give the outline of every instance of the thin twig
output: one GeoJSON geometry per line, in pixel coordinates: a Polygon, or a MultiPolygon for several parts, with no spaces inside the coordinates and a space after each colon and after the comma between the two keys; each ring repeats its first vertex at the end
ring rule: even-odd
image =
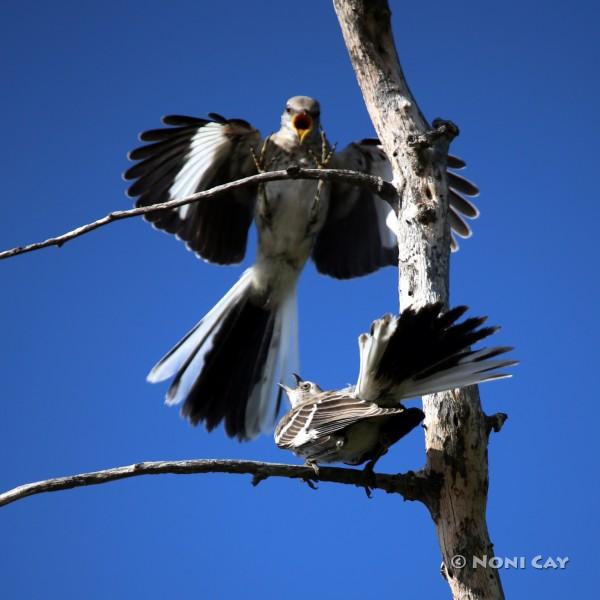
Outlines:
{"type": "Polygon", "coordinates": [[[488,436],[492,431],[499,434],[509,416],[505,413],[496,413],[492,415],[486,415],[485,419],[487,430],[488,436]]]}
{"type": "Polygon", "coordinates": [[[261,173],[217,186],[208,190],[199,192],[181,199],[176,199],[166,202],[127,210],[113,211],[104,217],[93,222],[76,228],[59,236],[0,252],[0,260],[52,246],[60,247],[68,241],[116,221],[139,216],[148,213],[180,207],[207,198],[214,197],[234,189],[273,181],[291,179],[313,179],[342,182],[362,187],[367,187],[387,201],[395,208],[397,195],[395,186],[379,177],[355,171],[336,169],[312,169],[292,166],[287,169],[261,173]]]}
{"type": "Polygon", "coordinates": [[[244,460],[210,459],[196,459],[192,460],[145,462],[97,471],[44,480],[19,486],[0,494],[0,507],[32,495],[92,485],[143,475],[216,473],[249,474],[253,476],[252,483],[256,485],[269,477],[282,477],[302,480],[306,482],[318,481],[353,485],[364,488],[380,489],[388,493],[396,493],[402,495],[405,500],[421,500],[429,494],[430,481],[424,474],[411,472],[404,474],[375,474],[356,469],[325,467],[320,467],[318,476],[312,467],[244,460]]]}
{"type": "Polygon", "coordinates": [[[408,135],[406,142],[409,147],[424,149],[428,149],[433,148],[439,139],[445,139],[448,144],[459,134],[459,128],[451,121],[438,118],[433,120],[431,128],[422,133],[416,133],[408,135]]]}

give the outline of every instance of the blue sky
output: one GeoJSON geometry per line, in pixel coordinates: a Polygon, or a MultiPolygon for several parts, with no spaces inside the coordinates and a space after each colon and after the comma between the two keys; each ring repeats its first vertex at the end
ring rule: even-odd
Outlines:
{"type": "MultiPolygon", "coordinates": [[[[489,525],[497,556],[569,556],[565,571],[503,570],[504,587],[509,598],[587,597],[595,588],[598,488],[595,430],[598,318],[597,220],[600,215],[595,182],[598,134],[597,3],[507,1],[502,3],[392,2],[398,50],[411,86],[426,116],[452,118],[462,130],[452,149],[468,161],[467,175],[482,187],[475,233],[452,259],[451,299],[503,326],[495,342],[515,345],[521,362],[514,379],[481,387],[485,411],[510,413],[505,429],[491,439],[489,525]]],[[[277,128],[285,98],[299,93],[318,97],[328,138],[342,145],[373,133],[329,2],[245,2],[4,2],[0,11],[2,142],[0,153],[2,188],[0,239],[5,248],[57,234],[129,204],[120,175],[139,131],[157,126],[161,114],[215,112],[248,119],[265,133],[277,128]]],[[[270,480],[253,489],[247,477],[210,475],[143,478],[27,499],[0,510],[0,592],[3,598],[283,598],[448,597],[432,523],[422,506],[378,493],[370,502],[360,490],[323,484],[316,493],[298,482],[270,480]]],[[[296,461],[275,447],[269,435],[243,446],[217,432],[191,428],[161,402],[165,388],[144,382],[150,366],[227,291],[253,257],[254,237],[244,265],[226,268],[202,263],[175,240],[137,219],[113,225],[65,245],[2,262],[0,402],[1,490],[33,480],[146,460],[214,457],[296,461]]],[[[299,285],[302,375],[333,388],[356,380],[358,335],[378,316],[397,307],[395,268],[348,283],[320,277],[309,265],[299,285]]],[[[382,471],[417,469],[423,464],[423,436],[418,432],[398,444],[379,464],[382,471]]]]}

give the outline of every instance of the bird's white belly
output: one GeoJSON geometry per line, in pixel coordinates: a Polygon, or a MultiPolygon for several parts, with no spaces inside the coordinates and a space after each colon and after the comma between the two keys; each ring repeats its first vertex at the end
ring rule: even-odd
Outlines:
{"type": "Polygon", "coordinates": [[[260,241],[258,263],[286,263],[293,269],[299,271],[309,257],[313,247],[316,235],[322,227],[327,213],[329,191],[328,186],[312,180],[286,180],[265,185],[264,194],[259,195],[257,210],[257,219],[260,223],[259,228],[260,241]]]}

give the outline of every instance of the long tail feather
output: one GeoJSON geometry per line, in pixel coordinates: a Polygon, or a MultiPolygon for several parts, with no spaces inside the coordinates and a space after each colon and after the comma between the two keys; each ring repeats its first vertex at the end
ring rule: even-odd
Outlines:
{"type": "Polygon", "coordinates": [[[361,354],[361,369],[355,393],[362,399],[373,400],[387,396],[395,402],[403,399],[465,386],[511,376],[498,370],[518,364],[515,360],[491,360],[513,349],[507,346],[470,350],[471,346],[496,332],[499,327],[483,327],[486,317],[473,317],[457,323],[467,310],[463,305],[444,312],[440,303],[433,303],[418,309],[407,308],[396,320],[386,316],[374,323],[370,335],[364,333],[359,339],[361,354]]]}
{"type": "Polygon", "coordinates": [[[224,297],[153,369],[148,377],[148,381],[155,382],[174,377],[166,397],[167,405],[183,404],[181,412],[193,425],[203,421],[209,431],[224,421],[227,435],[243,440],[250,439],[271,426],[276,416],[276,379],[282,380],[283,372],[290,362],[288,355],[297,342],[293,335],[297,330],[295,323],[296,316],[295,289],[278,305],[260,306],[251,300],[253,269],[249,269],[224,297]]]}
{"type": "Polygon", "coordinates": [[[160,359],[147,376],[147,381],[154,383],[166,380],[177,373],[195,350],[206,343],[207,339],[211,338],[215,328],[236,303],[246,294],[251,282],[252,270],[248,268],[238,281],[228,292],[165,356],[160,359]]]}

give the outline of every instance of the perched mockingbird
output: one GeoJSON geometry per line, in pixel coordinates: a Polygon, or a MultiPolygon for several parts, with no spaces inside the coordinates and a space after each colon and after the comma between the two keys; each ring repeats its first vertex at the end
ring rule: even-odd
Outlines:
{"type": "MultiPolygon", "coordinates": [[[[226,434],[248,440],[272,425],[281,398],[275,382],[287,380],[297,363],[296,283],[306,261],[312,256],[318,271],[340,279],[364,275],[397,262],[396,217],[391,207],[372,191],[343,184],[329,184],[312,180],[287,180],[236,189],[224,195],[147,216],[154,226],[174,234],[204,260],[219,264],[239,263],[245,255],[249,227],[255,219],[258,233],[257,261],[221,300],[151,371],[147,380],[157,382],[174,377],[165,399],[169,406],[183,402],[182,412],[194,425],[203,420],[209,431],[224,419],[226,434]]],[[[390,166],[376,139],[350,144],[343,152],[334,153],[321,130],[319,102],[311,98],[297,95],[287,102],[278,131],[264,139],[248,122],[211,113],[208,120],[186,116],[164,116],[165,128],[146,131],[139,138],[148,143],[130,152],[129,158],[137,163],[124,173],[125,179],[134,180],[128,191],[139,207],[178,198],[262,171],[284,169],[292,165],[352,169],[392,179],[390,166]]],[[[471,232],[463,217],[476,218],[478,211],[464,196],[477,195],[477,187],[456,174],[448,173],[450,188],[450,223],[453,233],[466,238],[471,232]]],[[[462,160],[449,156],[448,166],[457,169],[465,166],[462,160]]]]}
{"type": "Polygon", "coordinates": [[[340,462],[351,465],[358,465],[368,461],[367,468],[371,470],[386,450],[422,422],[424,414],[419,408],[403,408],[401,400],[510,376],[497,370],[517,364],[515,360],[493,360],[513,348],[499,347],[470,350],[471,345],[495,332],[496,327],[481,327],[486,318],[471,318],[455,324],[468,308],[461,306],[444,313],[437,302],[418,309],[407,308],[397,319],[388,315],[374,322],[370,333],[359,336],[360,358],[360,372],[356,386],[334,391],[322,391],[320,387],[297,376],[295,389],[284,386],[293,407],[281,420],[275,431],[275,441],[280,448],[287,449],[304,458],[307,464],[340,462]]]}

